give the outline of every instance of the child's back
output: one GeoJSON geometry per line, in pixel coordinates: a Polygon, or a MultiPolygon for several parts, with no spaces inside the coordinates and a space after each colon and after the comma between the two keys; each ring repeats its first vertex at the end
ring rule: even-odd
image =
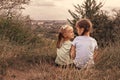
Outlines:
{"type": "Polygon", "coordinates": [[[74,62],[77,68],[78,67],[82,67],[90,60],[91,60],[91,64],[94,64],[93,58],[93,54],[96,47],[97,49],[97,43],[95,39],[91,37],[87,36],[79,36],[75,38],[72,44],[74,44],[72,45],[76,47],[76,56],[74,60],[74,62]]]}
{"type": "Polygon", "coordinates": [[[60,48],[57,48],[57,56],[55,62],[56,63],[60,65],[67,65],[73,63],[72,59],[71,61],[69,54],[70,55],[71,41],[67,41],[65,42],[64,42],[60,48]]]}
{"type": "Polygon", "coordinates": [[[76,67],[81,68],[87,65],[94,64],[93,57],[93,55],[95,51],[97,48],[97,43],[95,39],[91,37],[90,38],[90,34],[92,29],[92,24],[90,20],[86,19],[82,19],[78,21],[77,20],[76,26],[77,32],[79,36],[74,39],[72,43],[71,52],[71,56],[74,60],[74,63],[76,67]]]}

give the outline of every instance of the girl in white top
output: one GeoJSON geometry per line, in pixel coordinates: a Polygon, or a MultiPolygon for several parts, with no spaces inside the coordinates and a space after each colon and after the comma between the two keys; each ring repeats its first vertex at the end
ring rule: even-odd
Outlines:
{"type": "Polygon", "coordinates": [[[95,39],[91,37],[90,38],[90,34],[92,27],[92,22],[91,24],[90,20],[86,19],[82,19],[76,22],[76,26],[77,32],[79,36],[78,36],[74,39],[72,43],[71,52],[70,54],[72,59],[74,59],[74,63],[77,68],[82,68],[86,66],[87,65],[89,66],[94,64],[93,56],[95,51],[98,47],[97,48],[97,43],[95,39]]]}
{"type": "Polygon", "coordinates": [[[62,66],[67,65],[74,63],[73,62],[73,61],[74,60],[70,59],[70,50],[72,43],[70,40],[73,38],[74,38],[73,27],[72,27],[68,25],[65,25],[61,27],[59,32],[57,44],[57,56],[55,60],[55,63],[59,65],[64,65],[62,66]]]}

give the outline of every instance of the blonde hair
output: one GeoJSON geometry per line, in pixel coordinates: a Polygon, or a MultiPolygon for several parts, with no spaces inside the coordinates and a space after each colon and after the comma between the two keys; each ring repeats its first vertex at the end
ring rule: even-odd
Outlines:
{"type": "Polygon", "coordinates": [[[68,25],[62,25],[64,26],[60,27],[58,37],[57,43],[56,47],[59,48],[60,48],[64,38],[65,38],[63,34],[65,33],[67,28],[72,26],[68,25]]]}

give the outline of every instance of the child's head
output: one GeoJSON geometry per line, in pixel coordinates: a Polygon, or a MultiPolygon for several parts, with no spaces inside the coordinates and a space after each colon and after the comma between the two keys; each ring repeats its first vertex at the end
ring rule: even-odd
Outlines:
{"type": "Polygon", "coordinates": [[[90,20],[88,19],[80,19],[80,20],[76,22],[76,27],[78,35],[85,35],[86,33],[90,33],[92,29],[92,24],[90,20]]]}
{"type": "Polygon", "coordinates": [[[74,36],[73,27],[72,27],[69,25],[65,25],[60,28],[58,37],[57,48],[60,48],[61,42],[65,40],[69,40],[73,38],[74,38],[74,36]]]}
{"type": "Polygon", "coordinates": [[[62,36],[64,39],[70,39],[74,38],[73,27],[72,27],[69,25],[65,25],[61,27],[59,32],[62,36]]]}

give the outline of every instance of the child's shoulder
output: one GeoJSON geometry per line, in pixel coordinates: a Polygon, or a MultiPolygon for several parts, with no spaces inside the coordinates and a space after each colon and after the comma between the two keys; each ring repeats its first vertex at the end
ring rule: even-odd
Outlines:
{"type": "Polygon", "coordinates": [[[83,37],[81,36],[77,36],[73,39],[81,39],[83,37]]]}
{"type": "Polygon", "coordinates": [[[88,38],[92,40],[94,40],[96,39],[90,36],[88,38]]]}
{"type": "Polygon", "coordinates": [[[93,43],[97,43],[96,39],[92,37],[90,37],[90,43],[92,40],[93,43]]]}
{"type": "Polygon", "coordinates": [[[92,37],[84,36],[76,36],[75,39],[94,39],[92,37]]]}
{"type": "Polygon", "coordinates": [[[71,41],[67,41],[63,43],[62,46],[63,47],[66,49],[70,49],[70,48],[72,44],[72,42],[71,41]]]}
{"type": "Polygon", "coordinates": [[[91,40],[96,41],[96,39],[92,37],[90,37],[91,40]]]}
{"type": "Polygon", "coordinates": [[[65,41],[64,43],[65,45],[69,45],[73,43],[70,41],[65,41]]]}
{"type": "Polygon", "coordinates": [[[73,41],[78,41],[83,39],[83,37],[81,36],[76,36],[73,41]]]}
{"type": "Polygon", "coordinates": [[[77,36],[73,39],[76,40],[87,40],[96,41],[96,39],[90,36],[91,37],[85,36],[77,36]]]}

